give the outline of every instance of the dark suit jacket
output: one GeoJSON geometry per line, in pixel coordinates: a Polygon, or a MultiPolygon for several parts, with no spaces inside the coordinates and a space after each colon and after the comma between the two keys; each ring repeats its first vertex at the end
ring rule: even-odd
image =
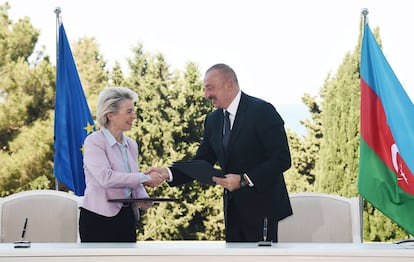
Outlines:
{"type": "MultiPolygon", "coordinates": [[[[225,192],[224,196],[225,212],[226,216],[228,204],[235,205],[238,212],[237,216],[241,216],[241,221],[249,221],[253,223],[262,225],[264,217],[280,220],[292,214],[292,211],[284,179],[283,174],[291,165],[291,158],[283,120],[271,104],[257,98],[249,96],[242,92],[236,116],[231,132],[228,148],[228,156],[225,160],[222,146],[223,110],[218,109],[208,114],[205,121],[205,128],[203,138],[196,155],[195,159],[203,159],[213,164],[218,162],[225,174],[232,173],[240,174],[247,173],[253,182],[255,187],[246,187],[230,192],[225,192]]],[[[187,182],[191,179],[173,169],[172,170],[174,178],[171,185],[177,185],[187,182]]]]}

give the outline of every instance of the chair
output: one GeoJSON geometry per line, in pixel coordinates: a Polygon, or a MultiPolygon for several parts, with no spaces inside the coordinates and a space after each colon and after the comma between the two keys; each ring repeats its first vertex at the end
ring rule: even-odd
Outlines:
{"type": "Polygon", "coordinates": [[[293,211],[293,215],[279,222],[278,239],[280,243],[350,243],[362,243],[362,223],[360,210],[360,202],[358,197],[347,198],[336,195],[322,193],[308,192],[290,194],[290,198],[293,211]]]}
{"type": "Polygon", "coordinates": [[[75,242],[79,242],[78,229],[78,220],[79,212],[78,205],[80,201],[80,197],[62,191],[48,190],[31,190],[13,194],[3,198],[0,204],[0,242],[13,242],[21,239],[22,230],[26,218],[28,218],[27,228],[26,230],[25,239],[35,243],[75,242]]]}

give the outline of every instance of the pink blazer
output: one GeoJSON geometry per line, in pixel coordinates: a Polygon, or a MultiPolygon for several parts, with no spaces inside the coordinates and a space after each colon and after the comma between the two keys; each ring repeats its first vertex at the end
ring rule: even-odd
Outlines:
{"type": "MultiPolygon", "coordinates": [[[[124,166],[121,153],[117,144],[110,145],[101,129],[86,137],[84,144],[84,167],[86,187],[81,206],[86,209],[101,215],[109,217],[115,216],[121,209],[123,203],[108,202],[108,199],[125,198],[125,188],[133,188],[133,197],[138,198],[148,197],[146,190],[142,185],[138,175],[139,171],[138,162],[138,145],[135,141],[125,136],[128,146],[127,153],[131,170],[131,174],[124,171],[124,166]]],[[[135,212],[137,220],[139,212],[135,212]]]]}

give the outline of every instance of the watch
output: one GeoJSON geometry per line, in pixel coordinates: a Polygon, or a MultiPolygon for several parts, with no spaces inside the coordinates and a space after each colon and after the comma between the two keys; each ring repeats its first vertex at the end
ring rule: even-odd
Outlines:
{"type": "Polygon", "coordinates": [[[240,187],[242,188],[247,186],[247,184],[244,178],[244,175],[241,175],[240,178],[240,187]]]}
{"type": "Polygon", "coordinates": [[[254,185],[254,184],[246,173],[244,173],[243,176],[243,178],[245,182],[249,187],[253,187],[254,185]]]}

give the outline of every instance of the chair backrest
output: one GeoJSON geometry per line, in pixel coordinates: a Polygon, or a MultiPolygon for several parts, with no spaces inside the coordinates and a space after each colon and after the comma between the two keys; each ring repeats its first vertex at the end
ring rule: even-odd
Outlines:
{"type": "Polygon", "coordinates": [[[80,197],[74,195],[63,191],[47,190],[31,190],[13,194],[9,196],[4,197],[0,203],[0,242],[13,242],[21,239],[22,230],[24,225],[25,219],[28,218],[25,240],[29,240],[33,243],[50,243],[79,242],[78,225],[79,207],[80,197]]]}
{"type": "Polygon", "coordinates": [[[293,215],[279,222],[278,237],[278,242],[299,243],[362,243],[362,231],[360,207],[360,202],[358,197],[348,198],[330,194],[310,192],[289,194],[293,211],[293,215]]]}

